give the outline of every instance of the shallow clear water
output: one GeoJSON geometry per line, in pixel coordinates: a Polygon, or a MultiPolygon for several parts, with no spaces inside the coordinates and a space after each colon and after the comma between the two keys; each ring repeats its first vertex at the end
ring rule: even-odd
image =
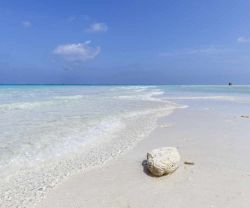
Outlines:
{"type": "Polygon", "coordinates": [[[159,96],[165,92],[158,87],[154,86],[0,86],[0,93],[0,195],[0,199],[6,198],[5,207],[13,207],[22,200],[25,207],[29,202],[43,195],[49,187],[53,186],[65,177],[90,166],[101,164],[107,160],[115,157],[130,148],[151,131],[155,128],[157,118],[171,112],[176,106],[170,102],[161,100],[159,96]]]}
{"type": "Polygon", "coordinates": [[[77,151],[85,144],[101,137],[104,133],[116,131],[125,124],[120,120],[129,115],[135,115],[152,110],[165,108],[168,100],[176,101],[177,100],[215,100],[240,102],[249,104],[250,86],[174,86],[85,86],[39,85],[35,86],[31,85],[24,86],[16,85],[11,86],[0,86],[0,158],[0,169],[7,166],[24,164],[31,165],[40,161],[45,161],[50,157],[60,157],[64,154],[77,151]]]}
{"type": "Polygon", "coordinates": [[[217,94],[228,95],[249,95],[250,93],[250,85],[234,85],[230,86],[224,85],[164,85],[160,88],[168,90],[172,92],[191,93],[202,93],[204,96],[204,93],[212,94],[213,95],[217,94]]]}
{"type": "Polygon", "coordinates": [[[0,200],[4,201],[4,207],[14,207],[18,204],[22,207],[32,206],[34,202],[45,194],[49,188],[53,187],[67,176],[91,166],[99,165],[106,161],[115,157],[130,148],[147,135],[157,126],[157,119],[170,113],[181,105],[174,103],[188,104],[195,100],[203,101],[230,102],[250,105],[250,86],[127,86],[65,86],[61,85],[27,86],[9,86],[0,86],[0,196],[0,200]]]}

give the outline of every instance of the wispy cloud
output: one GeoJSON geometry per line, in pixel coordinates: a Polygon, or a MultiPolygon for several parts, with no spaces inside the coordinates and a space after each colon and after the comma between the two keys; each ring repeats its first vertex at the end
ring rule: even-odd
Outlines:
{"type": "Polygon", "coordinates": [[[91,41],[87,41],[84,43],[77,43],[60,45],[56,47],[53,51],[54,54],[62,57],[67,61],[73,62],[78,61],[84,61],[88,60],[93,59],[101,52],[101,48],[99,47],[92,47],[88,45],[92,42],[91,41]]]}
{"type": "Polygon", "coordinates": [[[86,29],[87,32],[94,32],[92,33],[104,32],[108,31],[108,27],[106,23],[94,23],[90,25],[89,28],[86,29]]]}
{"type": "Polygon", "coordinates": [[[28,28],[32,26],[32,23],[29,21],[22,21],[21,24],[24,28],[28,28]]]}
{"type": "Polygon", "coordinates": [[[198,48],[190,48],[175,50],[173,51],[160,53],[160,56],[174,56],[191,55],[213,55],[224,54],[222,53],[233,51],[230,49],[224,48],[212,46],[208,46],[210,47],[198,48]]]}
{"type": "Polygon", "coordinates": [[[246,37],[240,36],[242,37],[238,37],[237,42],[240,43],[250,43],[250,37],[246,37]]]}

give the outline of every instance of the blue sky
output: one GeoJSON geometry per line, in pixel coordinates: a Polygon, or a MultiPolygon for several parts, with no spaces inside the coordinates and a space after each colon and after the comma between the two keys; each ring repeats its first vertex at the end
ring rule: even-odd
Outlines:
{"type": "Polygon", "coordinates": [[[40,1],[0,0],[0,83],[39,83],[90,84],[223,84],[229,81],[240,84],[250,84],[250,0],[212,0],[208,1],[202,0],[173,0],[157,1],[139,0],[129,1],[93,0],[89,1],[79,0],[58,0],[50,1],[46,0],[40,1]]]}

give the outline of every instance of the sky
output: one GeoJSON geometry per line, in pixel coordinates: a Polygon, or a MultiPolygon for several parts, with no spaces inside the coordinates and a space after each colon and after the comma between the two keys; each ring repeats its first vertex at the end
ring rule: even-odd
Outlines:
{"type": "Polygon", "coordinates": [[[0,84],[225,84],[231,82],[238,84],[250,84],[250,0],[159,0],[155,1],[147,0],[47,0],[40,1],[28,0],[0,0],[0,84]]]}

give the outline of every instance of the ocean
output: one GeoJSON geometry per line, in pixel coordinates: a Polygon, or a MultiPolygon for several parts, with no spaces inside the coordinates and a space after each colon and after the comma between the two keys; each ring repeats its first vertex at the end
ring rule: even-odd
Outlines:
{"type": "Polygon", "coordinates": [[[209,102],[228,102],[249,105],[250,101],[250,86],[168,86],[164,85],[154,86],[96,86],[74,85],[1,85],[0,91],[0,197],[3,207],[31,207],[50,190],[69,176],[103,164],[110,159],[114,159],[134,146],[156,128],[158,119],[172,113],[175,109],[188,107],[194,100],[206,101],[209,108],[209,102]]]}

